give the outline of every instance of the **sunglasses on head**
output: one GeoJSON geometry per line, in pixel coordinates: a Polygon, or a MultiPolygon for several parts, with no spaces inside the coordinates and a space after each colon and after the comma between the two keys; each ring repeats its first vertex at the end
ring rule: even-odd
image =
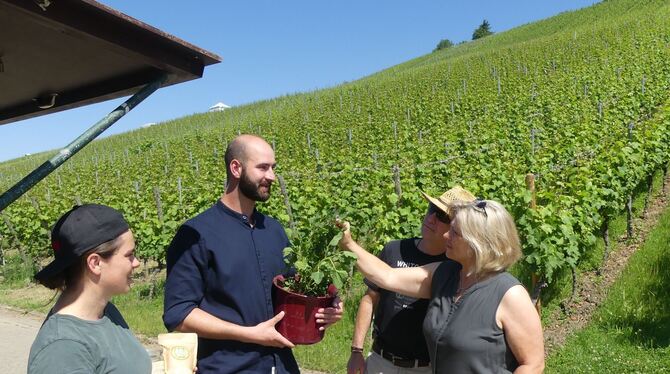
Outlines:
{"type": "Polygon", "coordinates": [[[484,214],[485,217],[488,218],[488,215],[486,211],[486,207],[487,203],[486,200],[484,200],[478,199],[473,202],[471,206],[477,211],[484,214]]]}
{"type": "Polygon", "coordinates": [[[436,218],[440,221],[446,224],[450,224],[451,221],[447,213],[440,209],[435,205],[431,203],[430,202],[428,210],[428,214],[435,214],[436,218]]]}

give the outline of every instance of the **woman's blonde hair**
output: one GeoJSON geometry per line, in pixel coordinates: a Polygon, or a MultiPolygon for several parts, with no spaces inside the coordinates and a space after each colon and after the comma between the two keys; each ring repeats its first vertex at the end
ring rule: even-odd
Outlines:
{"type": "Polygon", "coordinates": [[[498,202],[491,200],[477,200],[473,202],[454,202],[450,208],[450,214],[456,221],[451,223],[456,226],[460,231],[462,238],[467,242],[474,253],[475,261],[474,274],[484,274],[504,271],[517,261],[522,256],[520,242],[514,220],[507,210],[498,202]]]}

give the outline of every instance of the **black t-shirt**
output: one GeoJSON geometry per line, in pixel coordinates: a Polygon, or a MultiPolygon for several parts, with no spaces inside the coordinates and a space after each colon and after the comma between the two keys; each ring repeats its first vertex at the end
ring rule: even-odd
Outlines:
{"type": "MultiPolygon", "coordinates": [[[[365,282],[369,288],[380,293],[380,298],[376,310],[373,328],[373,336],[378,344],[385,350],[403,358],[411,359],[430,360],[422,328],[423,321],[425,317],[429,299],[417,299],[399,294],[380,288],[365,278],[365,282]]],[[[446,255],[431,256],[420,251],[416,245],[420,239],[414,238],[388,242],[378,257],[393,268],[421,266],[427,264],[447,260],[446,255]]]]}

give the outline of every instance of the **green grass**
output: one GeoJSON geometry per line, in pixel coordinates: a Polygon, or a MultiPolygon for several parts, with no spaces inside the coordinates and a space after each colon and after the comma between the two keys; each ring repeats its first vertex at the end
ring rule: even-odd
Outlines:
{"type": "Polygon", "coordinates": [[[548,358],[546,373],[595,373],[616,372],[645,373],[670,372],[670,274],[667,270],[670,266],[670,210],[666,210],[660,220],[658,225],[650,234],[642,248],[634,254],[621,277],[611,289],[605,302],[596,313],[591,323],[582,331],[571,337],[563,348],[548,358]]]}

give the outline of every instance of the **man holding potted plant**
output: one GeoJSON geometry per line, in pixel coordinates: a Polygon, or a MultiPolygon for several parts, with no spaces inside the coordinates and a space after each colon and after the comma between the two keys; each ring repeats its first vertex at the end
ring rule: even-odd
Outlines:
{"type": "MultiPolygon", "coordinates": [[[[368,290],[361,299],[358,310],[352,342],[351,353],[347,368],[348,374],[379,373],[431,373],[429,354],[422,330],[422,326],[428,304],[428,299],[415,299],[380,288],[366,279],[368,290]],[[363,345],[374,313],[373,335],[374,339],[371,354],[366,360],[363,355],[363,345]]],[[[447,191],[437,199],[423,194],[430,204],[421,226],[421,237],[393,241],[386,244],[379,257],[391,267],[406,267],[421,266],[432,262],[449,261],[445,255],[445,241],[444,234],[451,228],[446,206],[452,201],[457,200],[471,201],[475,199],[474,195],[458,186],[447,191]]]]}
{"type": "MultiPolygon", "coordinates": [[[[274,180],[275,157],[272,147],[261,138],[250,135],[241,135],[230,142],[225,155],[227,182],[224,194],[215,205],[183,224],[167,250],[167,277],[165,286],[164,323],[169,331],[194,332],[198,335],[198,373],[234,373],[238,372],[277,373],[298,373],[299,369],[291,350],[293,344],[276,331],[275,326],[284,316],[283,312],[274,315],[271,287],[272,279],[285,269],[283,250],[290,245],[281,223],[255,210],[257,201],[263,202],[269,200],[271,187],[274,180]]],[[[327,326],[342,319],[342,303],[336,307],[319,309],[316,316],[317,322],[327,326]]]]}

